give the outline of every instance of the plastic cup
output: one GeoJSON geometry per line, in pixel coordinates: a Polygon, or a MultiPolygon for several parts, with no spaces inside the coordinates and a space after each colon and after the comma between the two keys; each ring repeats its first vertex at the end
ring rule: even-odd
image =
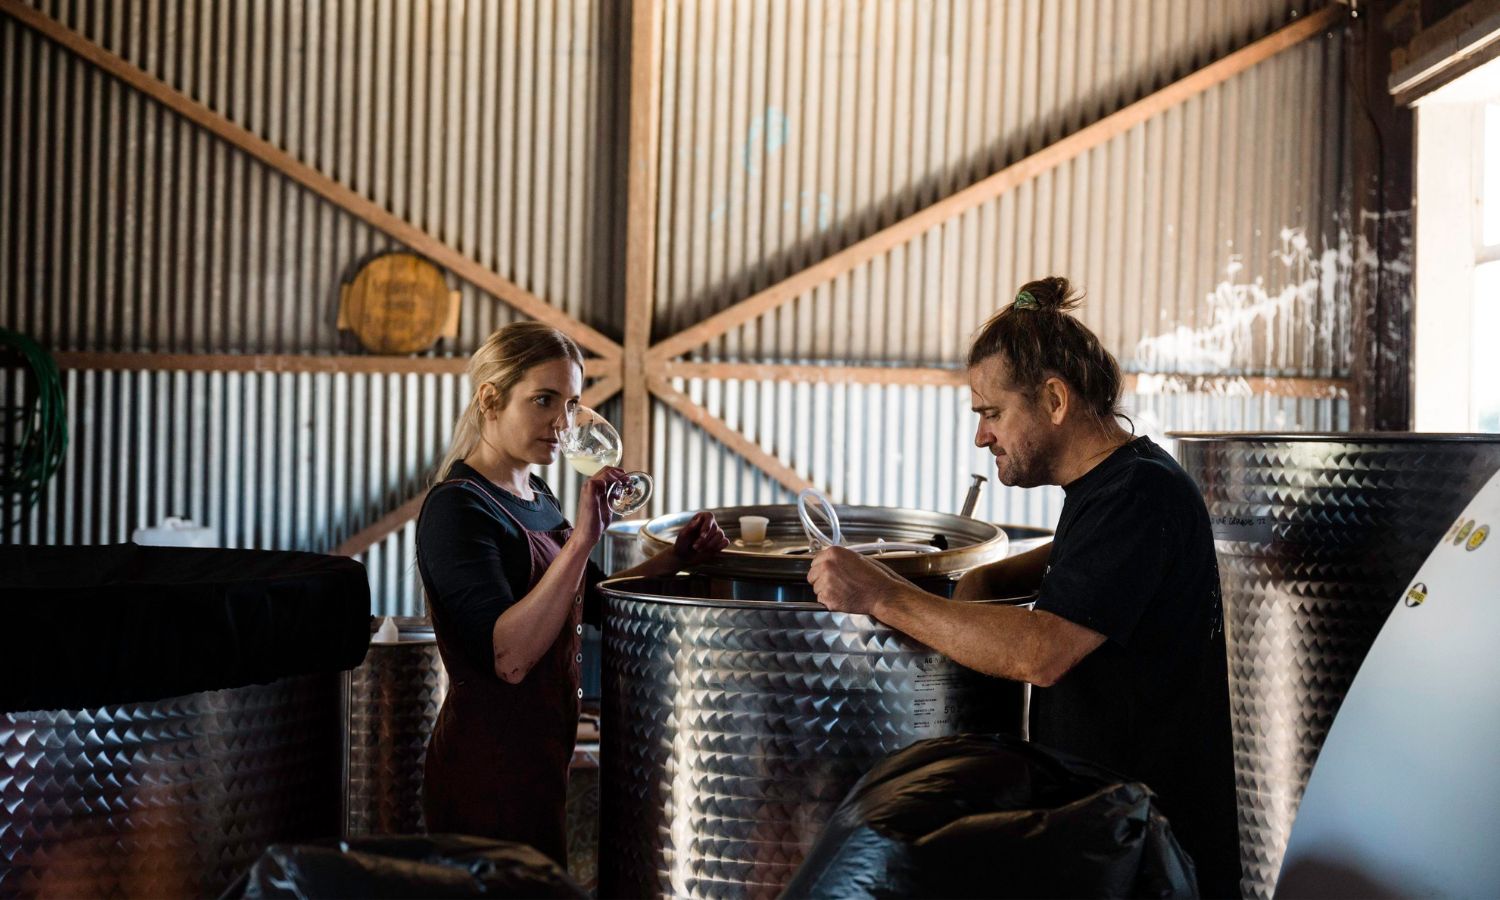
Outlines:
{"type": "Polygon", "coordinates": [[[739,520],[741,540],[746,543],[752,543],[757,544],[765,541],[769,520],[766,516],[741,516],[739,520]]]}

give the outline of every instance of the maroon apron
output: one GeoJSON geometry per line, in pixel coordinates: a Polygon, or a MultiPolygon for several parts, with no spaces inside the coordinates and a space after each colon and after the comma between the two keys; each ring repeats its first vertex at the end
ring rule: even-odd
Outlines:
{"type": "MultiPolygon", "coordinates": [[[[477,671],[444,621],[436,605],[429,604],[438,647],[449,677],[449,687],[429,743],[425,762],[424,811],[429,833],[455,833],[527,843],[566,867],[565,807],[569,769],[576,739],[579,705],[582,585],[553,644],[519,684],[506,683],[489,667],[477,671]]],[[[528,531],[490,492],[489,487],[469,479],[457,479],[478,485],[525,536],[530,548],[530,573],[524,590],[514,592],[517,599],[531,592],[572,532],[571,526],[552,531],[528,531]]]]}

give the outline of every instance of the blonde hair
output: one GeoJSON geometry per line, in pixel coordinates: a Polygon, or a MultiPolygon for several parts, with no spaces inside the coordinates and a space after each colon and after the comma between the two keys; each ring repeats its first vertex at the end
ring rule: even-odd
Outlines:
{"type": "Polygon", "coordinates": [[[480,442],[484,415],[478,402],[482,385],[491,384],[498,390],[500,407],[505,407],[512,390],[531,367],[557,359],[570,359],[583,370],[583,355],[576,343],[565,334],[540,322],[520,321],[509,324],[492,334],[471,357],[466,371],[473,390],[469,403],[456,422],[449,449],[433,475],[433,484],[446,479],[453,464],[469,455],[480,442]]]}

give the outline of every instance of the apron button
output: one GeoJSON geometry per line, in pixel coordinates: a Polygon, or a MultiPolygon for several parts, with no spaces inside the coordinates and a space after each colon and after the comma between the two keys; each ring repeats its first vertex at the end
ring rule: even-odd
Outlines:
{"type": "Polygon", "coordinates": [[[577,688],[576,694],[579,699],[583,698],[583,693],[581,689],[582,688],[578,689],[577,688]]]}
{"type": "Polygon", "coordinates": [[[583,658],[581,654],[576,654],[575,657],[575,662],[581,662],[583,658]]]}
{"type": "Polygon", "coordinates": [[[582,625],[577,625],[575,628],[577,634],[581,635],[583,633],[583,629],[582,625]]]}

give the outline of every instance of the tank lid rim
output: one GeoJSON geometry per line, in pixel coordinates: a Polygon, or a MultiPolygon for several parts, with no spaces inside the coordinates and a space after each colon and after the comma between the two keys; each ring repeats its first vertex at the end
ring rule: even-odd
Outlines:
{"type": "Polygon", "coordinates": [[[1167,437],[1180,441],[1201,442],[1266,442],[1271,443],[1294,442],[1343,443],[1500,443],[1500,433],[1349,432],[1175,432],[1166,432],[1167,437]]]}

